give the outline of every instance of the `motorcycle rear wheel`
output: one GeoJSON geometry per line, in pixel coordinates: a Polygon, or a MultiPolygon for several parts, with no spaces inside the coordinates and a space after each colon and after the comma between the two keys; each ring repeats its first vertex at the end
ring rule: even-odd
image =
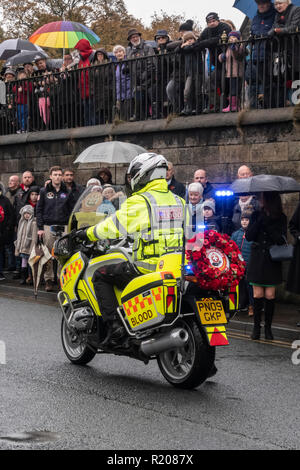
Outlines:
{"type": "Polygon", "coordinates": [[[86,365],[95,357],[96,353],[88,346],[87,342],[80,339],[80,335],[75,335],[67,328],[66,323],[63,317],[61,325],[61,335],[62,345],[65,353],[70,362],[76,365],[86,365]]]}
{"type": "Polygon", "coordinates": [[[168,382],[177,388],[186,389],[194,389],[203,383],[208,377],[214,364],[215,356],[215,348],[210,346],[207,341],[205,334],[199,327],[194,318],[180,320],[176,326],[183,328],[187,331],[189,338],[187,343],[184,347],[165,352],[159,355],[157,359],[159,368],[162,374],[168,382]]]}

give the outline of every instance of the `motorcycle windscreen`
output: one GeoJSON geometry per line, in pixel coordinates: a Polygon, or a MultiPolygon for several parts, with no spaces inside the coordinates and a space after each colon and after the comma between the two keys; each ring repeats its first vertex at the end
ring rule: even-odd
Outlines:
{"type": "Polygon", "coordinates": [[[68,227],[68,231],[77,230],[98,224],[115,213],[126,199],[125,194],[121,191],[116,192],[113,186],[104,185],[103,189],[100,185],[92,185],[87,187],[80,197],[75,206],[70,217],[68,227]]]}
{"type": "MultiPolygon", "coordinates": [[[[204,242],[204,234],[206,228],[204,222],[203,205],[199,204],[196,206],[190,205],[192,204],[187,204],[186,206],[184,226],[185,228],[185,251],[186,255],[190,252],[200,251],[202,249],[204,242]]],[[[186,259],[185,266],[185,274],[193,276],[193,271],[186,259]]]]}

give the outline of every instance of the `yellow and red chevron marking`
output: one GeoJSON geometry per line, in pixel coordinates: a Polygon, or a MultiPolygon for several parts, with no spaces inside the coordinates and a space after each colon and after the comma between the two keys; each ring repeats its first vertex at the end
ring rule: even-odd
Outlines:
{"type": "Polygon", "coordinates": [[[83,268],[83,264],[81,260],[78,260],[73,263],[72,263],[64,269],[62,277],[62,280],[64,284],[73,277],[72,276],[72,275],[76,275],[77,271],[79,273],[82,269],[83,268]]]}
{"type": "Polygon", "coordinates": [[[155,301],[161,301],[162,288],[160,287],[154,289],[152,289],[151,292],[155,299],[155,301]],[[158,290],[158,294],[157,292],[158,290]]]}
{"type": "Polygon", "coordinates": [[[141,311],[146,308],[150,307],[153,304],[151,296],[145,297],[145,298],[141,295],[134,298],[123,304],[124,309],[125,309],[127,316],[131,316],[132,314],[136,313],[140,310],[141,311]]]}
{"type": "Polygon", "coordinates": [[[206,327],[207,335],[209,340],[210,346],[224,346],[229,345],[229,342],[227,337],[226,330],[224,326],[214,326],[212,327],[206,327]]]}

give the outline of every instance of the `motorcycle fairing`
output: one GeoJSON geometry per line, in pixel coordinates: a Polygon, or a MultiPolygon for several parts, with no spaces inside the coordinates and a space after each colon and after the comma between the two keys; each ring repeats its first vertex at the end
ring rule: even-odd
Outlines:
{"type": "Polygon", "coordinates": [[[61,286],[64,291],[69,295],[71,301],[77,300],[76,287],[79,279],[85,267],[85,261],[83,257],[80,252],[75,253],[63,267],[61,271],[60,280],[61,286]]]}

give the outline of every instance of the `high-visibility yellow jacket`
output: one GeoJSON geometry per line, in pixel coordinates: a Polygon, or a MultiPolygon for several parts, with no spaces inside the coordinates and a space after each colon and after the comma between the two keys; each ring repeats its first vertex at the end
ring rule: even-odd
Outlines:
{"type": "Polygon", "coordinates": [[[184,200],[169,191],[166,180],[162,179],[158,179],[150,182],[141,190],[135,193],[123,203],[120,209],[116,213],[100,223],[92,227],[87,230],[87,236],[91,241],[95,241],[99,239],[115,239],[129,236],[134,239],[133,252],[133,259],[136,265],[142,273],[155,271],[158,258],[164,254],[170,252],[179,251],[182,249],[183,237],[183,224],[185,204],[184,200]]]}

